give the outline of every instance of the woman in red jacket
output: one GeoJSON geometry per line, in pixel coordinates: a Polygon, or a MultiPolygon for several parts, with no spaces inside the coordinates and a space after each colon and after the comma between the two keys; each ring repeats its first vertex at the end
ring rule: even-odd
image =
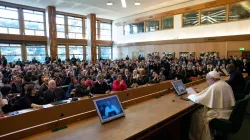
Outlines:
{"type": "Polygon", "coordinates": [[[115,91],[122,91],[127,89],[127,86],[125,81],[123,79],[122,81],[122,76],[120,73],[117,78],[118,79],[114,81],[112,85],[112,90],[115,91]]]}

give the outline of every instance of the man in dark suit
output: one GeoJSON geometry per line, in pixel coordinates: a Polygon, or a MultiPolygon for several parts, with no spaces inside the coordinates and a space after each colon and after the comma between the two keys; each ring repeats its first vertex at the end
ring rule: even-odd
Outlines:
{"type": "Polygon", "coordinates": [[[226,66],[226,69],[230,75],[230,78],[226,81],[231,87],[234,93],[235,99],[238,100],[242,98],[243,98],[243,96],[241,97],[242,94],[244,94],[245,82],[245,81],[241,72],[235,68],[234,64],[230,64],[226,66]]]}
{"type": "Polygon", "coordinates": [[[81,77],[79,80],[79,84],[75,87],[75,89],[73,93],[75,94],[71,96],[77,97],[88,96],[90,93],[91,87],[90,86],[86,86],[85,83],[86,78],[85,77],[81,77]]]}
{"type": "Polygon", "coordinates": [[[132,87],[131,86],[133,83],[132,77],[128,69],[125,69],[125,72],[123,76],[121,77],[123,78],[125,82],[128,87],[132,87]]]}
{"type": "Polygon", "coordinates": [[[45,77],[42,85],[40,86],[39,91],[39,92],[43,93],[48,90],[48,86],[49,78],[47,77],[45,77]]]}
{"type": "Polygon", "coordinates": [[[96,81],[93,87],[92,92],[94,94],[109,94],[110,93],[110,89],[107,84],[108,83],[104,82],[104,77],[101,75],[97,75],[97,83],[96,81]]]}
{"type": "Polygon", "coordinates": [[[13,84],[11,86],[12,88],[11,93],[21,93],[22,91],[22,79],[23,79],[22,75],[17,75],[15,78],[15,80],[13,84]]]}
{"type": "Polygon", "coordinates": [[[45,104],[47,104],[53,102],[62,100],[66,99],[64,91],[60,88],[57,88],[56,86],[56,82],[54,80],[50,80],[48,84],[48,90],[43,93],[45,104]]]}
{"type": "Polygon", "coordinates": [[[243,58],[243,62],[240,67],[242,73],[247,73],[249,77],[250,75],[250,65],[245,58],[244,60],[243,58]]]}

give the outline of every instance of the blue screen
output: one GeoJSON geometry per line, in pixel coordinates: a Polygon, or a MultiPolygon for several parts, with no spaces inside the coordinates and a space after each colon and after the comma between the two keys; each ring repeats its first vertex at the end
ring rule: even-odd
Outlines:
{"type": "Polygon", "coordinates": [[[115,116],[120,114],[124,112],[123,111],[118,100],[116,96],[108,98],[102,100],[96,101],[96,105],[97,105],[99,111],[102,118],[103,119],[107,119],[107,118],[115,116]]]}

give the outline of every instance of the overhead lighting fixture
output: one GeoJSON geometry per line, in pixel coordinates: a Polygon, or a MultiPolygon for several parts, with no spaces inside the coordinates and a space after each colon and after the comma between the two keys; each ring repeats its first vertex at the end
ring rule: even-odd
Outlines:
{"type": "Polygon", "coordinates": [[[108,2],[106,3],[108,6],[112,6],[114,4],[112,2],[108,2]]]}
{"type": "Polygon", "coordinates": [[[121,1],[123,8],[126,8],[126,1],[125,0],[121,0],[121,1]]]}
{"type": "Polygon", "coordinates": [[[142,5],[140,4],[142,3],[138,2],[133,3],[137,6],[142,5]]]}

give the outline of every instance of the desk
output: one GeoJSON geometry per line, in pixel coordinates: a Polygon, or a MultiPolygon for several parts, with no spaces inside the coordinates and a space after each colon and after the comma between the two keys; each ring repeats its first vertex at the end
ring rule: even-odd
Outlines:
{"type": "MultiPolygon", "coordinates": [[[[177,95],[172,92],[162,97],[157,99],[153,99],[143,102],[139,104],[128,107],[125,111],[126,117],[118,119],[103,125],[100,122],[98,117],[93,117],[89,119],[78,122],[68,125],[67,129],[53,133],[49,131],[35,135],[24,139],[29,140],[37,140],[44,139],[48,140],[52,139],[69,140],[76,140],[80,139],[93,140],[110,140],[133,139],[138,139],[145,134],[149,133],[150,129],[163,126],[168,124],[172,122],[186,114],[189,113],[199,106],[193,103],[193,102],[181,100],[177,95]]],[[[192,86],[198,88],[205,88],[209,85],[205,82],[202,83],[194,86],[192,86]]],[[[229,79],[228,77],[224,77],[223,80],[229,79]]]]}
{"type": "MultiPolygon", "coordinates": [[[[48,108],[42,110],[38,110],[2,119],[0,119],[0,130],[0,139],[18,139],[40,133],[40,134],[34,136],[26,139],[38,139],[38,136],[41,136],[41,139],[54,139],[57,137],[64,139],[78,139],[77,134],[80,138],[84,133],[84,137],[88,138],[92,135],[95,139],[111,137],[108,139],[127,138],[140,137],[154,131],[155,129],[169,124],[179,118],[195,109],[198,106],[190,102],[180,100],[173,92],[173,88],[170,82],[163,82],[159,84],[147,85],[140,87],[119,92],[114,92],[89,99],[83,99],[79,101],[69,103],[48,108]],[[125,109],[126,117],[109,123],[104,125],[101,125],[92,100],[103,97],[111,96],[117,94],[125,109]],[[69,128],[57,133],[50,133],[48,130],[54,129],[56,125],[59,126],[69,125],[69,128]],[[63,113],[64,115],[57,125],[57,121],[63,113]],[[106,131],[110,129],[115,132],[106,131]],[[160,97],[163,96],[163,97],[156,100],[156,98],[160,97]],[[70,137],[65,136],[65,134],[69,135],[70,137]],[[42,133],[44,131],[48,132],[42,133]],[[9,125],[14,124],[16,125],[9,125]]],[[[209,86],[202,80],[201,80],[186,84],[186,87],[192,86],[194,87],[201,88],[209,86]]],[[[221,79],[224,80],[229,79],[226,77],[221,79]]]]}

